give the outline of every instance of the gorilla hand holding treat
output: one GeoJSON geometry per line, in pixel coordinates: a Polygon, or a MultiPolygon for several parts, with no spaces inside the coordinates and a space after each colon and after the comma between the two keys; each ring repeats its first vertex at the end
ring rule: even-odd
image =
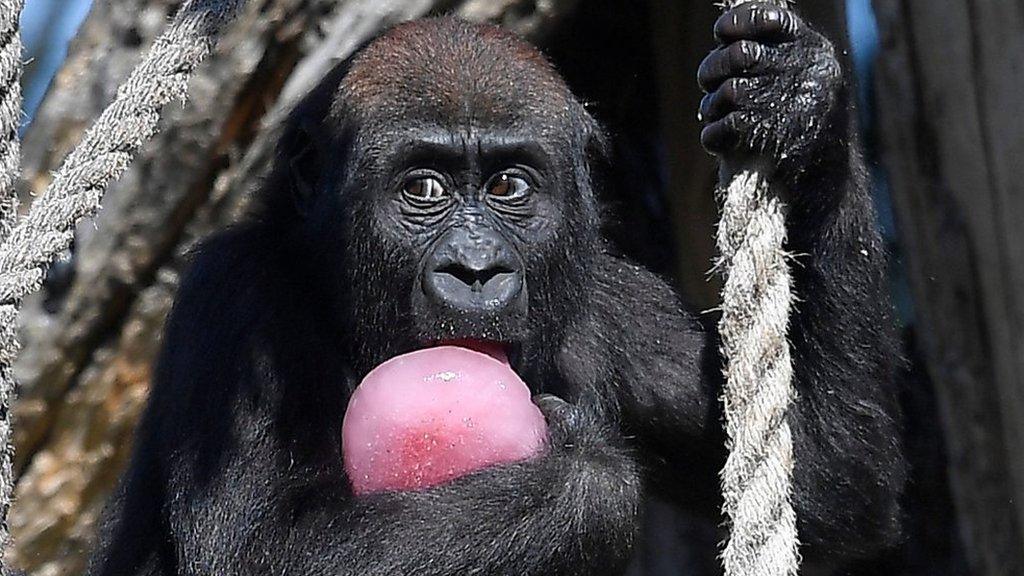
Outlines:
{"type": "Polygon", "coordinates": [[[529,388],[512,369],[501,350],[487,353],[460,346],[438,346],[395,357],[372,370],[363,380],[350,399],[343,426],[343,451],[345,466],[356,495],[381,491],[427,488],[489,466],[529,459],[541,451],[547,434],[544,416],[532,402],[529,388]]]}

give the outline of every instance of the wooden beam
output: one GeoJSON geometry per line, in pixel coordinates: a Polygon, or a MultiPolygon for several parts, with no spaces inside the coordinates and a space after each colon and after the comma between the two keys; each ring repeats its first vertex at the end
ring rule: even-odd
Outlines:
{"type": "Polygon", "coordinates": [[[948,445],[952,489],[969,561],[976,574],[1024,574],[1024,296],[1024,106],[1024,6],[1019,2],[979,2],[971,0],[874,0],[882,39],[877,81],[879,125],[884,163],[891,179],[894,204],[916,304],[918,340],[936,391],[948,445]]]}

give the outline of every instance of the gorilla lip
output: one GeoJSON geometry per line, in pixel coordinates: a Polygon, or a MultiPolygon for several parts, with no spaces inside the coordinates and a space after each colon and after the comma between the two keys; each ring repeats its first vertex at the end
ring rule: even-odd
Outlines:
{"type": "Polygon", "coordinates": [[[510,358],[516,354],[511,344],[485,340],[467,339],[440,340],[429,347],[446,346],[452,346],[464,348],[476,351],[487,355],[505,364],[511,364],[510,358]]]}

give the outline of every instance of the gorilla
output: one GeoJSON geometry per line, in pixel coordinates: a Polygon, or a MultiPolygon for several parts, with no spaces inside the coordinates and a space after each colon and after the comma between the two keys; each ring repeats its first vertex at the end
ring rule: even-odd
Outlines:
{"type": "MultiPolygon", "coordinates": [[[[714,330],[701,327],[664,280],[619,256],[601,236],[600,169],[610,148],[606,135],[539,50],[498,27],[439,18],[404,23],[386,31],[332,71],[291,113],[272,166],[245,221],[204,242],[196,252],[168,323],[149,404],[137,433],[133,457],[109,509],[89,573],[95,576],[250,575],[622,575],[640,541],[643,502],[654,496],[680,509],[717,518],[717,471],[724,457],[720,407],[721,369],[714,330]],[[538,458],[482,470],[434,488],[355,497],[342,467],[340,430],[348,396],[370,368],[398,354],[452,340],[500,344],[529,386],[549,425],[550,443],[538,458]]],[[[804,555],[837,564],[877,552],[898,539],[904,467],[893,381],[899,360],[884,279],[884,260],[851,123],[850,99],[833,46],[792,11],[750,2],[726,13],[714,27],[720,45],[701,64],[703,144],[728,162],[755,154],[767,158],[787,194],[789,239],[798,296],[791,334],[798,398],[788,414],[796,446],[795,500],[804,555]]]]}

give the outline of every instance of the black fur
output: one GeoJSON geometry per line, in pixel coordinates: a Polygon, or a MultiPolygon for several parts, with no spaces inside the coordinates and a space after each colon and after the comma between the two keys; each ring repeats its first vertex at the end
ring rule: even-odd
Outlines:
{"type": "MultiPolygon", "coordinates": [[[[167,326],[165,344],[132,463],[108,515],[102,547],[90,567],[93,575],[621,574],[632,552],[642,495],[653,491],[686,508],[713,510],[717,503],[716,472],[723,457],[718,401],[720,369],[713,332],[700,329],[663,280],[611,253],[598,236],[598,209],[589,167],[605,153],[602,133],[545,60],[523,42],[495,28],[442,19],[414,22],[389,31],[331,74],[297,110],[282,141],[278,164],[262,190],[262,202],[246,223],[209,240],[199,249],[167,326]],[[353,497],[341,466],[340,426],[349,393],[367,370],[387,357],[456,336],[514,343],[517,368],[534,391],[551,427],[550,449],[536,460],[488,469],[426,491],[353,497]],[[415,296],[420,263],[438,229],[472,221],[501,229],[526,262],[529,314],[492,323],[457,322],[419,304],[415,296]],[[529,139],[541,149],[535,193],[525,214],[497,216],[471,201],[438,217],[396,204],[393,179],[404,167],[437,160],[401,146],[419,134],[461,151],[467,180],[487,173],[487,139],[529,139]]],[[[860,163],[849,133],[846,98],[829,43],[788,13],[757,5],[734,9],[718,27],[722,41],[751,40],[761,44],[747,60],[710,56],[700,79],[710,90],[741,74],[756,75],[757,94],[721,93],[705,106],[707,146],[729,158],[755,150],[773,156],[793,197],[790,249],[802,255],[794,268],[799,296],[792,337],[799,398],[790,416],[796,444],[796,501],[805,553],[824,552],[833,560],[864,554],[891,543],[898,530],[897,498],[904,480],[892,383],[896,354],[882,275],[882,256],[860,163]],[[766,101],[787,102],[781,111],[766,101]]]]}

